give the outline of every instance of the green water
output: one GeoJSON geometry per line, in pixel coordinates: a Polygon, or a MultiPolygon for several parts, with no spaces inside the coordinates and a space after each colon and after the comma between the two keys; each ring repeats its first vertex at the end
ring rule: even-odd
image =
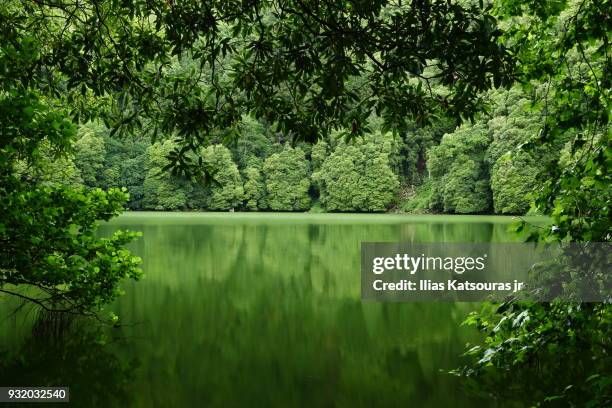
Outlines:
{"type": "Polygon", "coordinates": [[[186,213],[129,213],[102,227],[102,235],[119,228],[143,231],[144,236],[131,247],[144,260],[145,277],[141,282],[124,284],[125,294],[112,307],[126,325],[111,331],[108,344],[92,346],[85,341],[71,346],[70,356],[50,358],[47,351],[37,369],[15,368],[26,382],[29,374],[40,382],[52,365],[59,365],[75,399],[82,398],[86,405],[150,407],[329,406],[353,407],[358,406],[455,407],[486,406],[486,402],[470,399],[456,379],[442,371],[459,366],[466,343],[477,341],[475,329],[459,325],[477,303],[363,303],[360,299],[360,241],[463,242],[506,242],[514,240],[506,231],[511,218],[484,216],[437,216],[186,213]],[[91,396],[108,391],[110,396],[91,396]]]}

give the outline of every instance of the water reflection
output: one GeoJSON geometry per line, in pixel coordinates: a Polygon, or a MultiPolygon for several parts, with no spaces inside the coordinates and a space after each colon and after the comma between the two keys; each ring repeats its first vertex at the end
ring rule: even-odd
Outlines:
{"type": "MultiPolygon", "coordinates": [[[[81,321],[64,314],[42,315],[35,319],[30,335],[25,337],[18,348],[2,352],[0,363],[0,385],[5,386],[70,386],[70,402],[72,406],[89,407],[111,407],[131,405],[135,399],[131,387],[137,362],[135,358],[120,359],[108,342],[107,335],[100,326],[88,321],[81,321]]],[[[16,405],[22,407],[28,405],[21,403],[16,405]]],[[[58,402],[56,406],[67,406],[58,402]]]]}
{"type": "Polygon", "coordinates": [[[27,340],[21,352],[40,362],[23,365],[15,360],[3,372],[15,371],[24,382],[63,380],[82,396],[87,407],[93,398],[85,386],[98,390],[102,385],[117,389],[116,400],[94,401],[100,406],[211,406],[215,407],[262,406],[336,406],[340,407],[379,406],[458,407],[485,406],[483,401],[470,400],[455,378],[440,372],[457,367],[466,343],[476,341],[477,332],[458,325],[476,305],[465,303],[363,303],[360,299],[360,241],[465,242],[507,241],[507,223],[491,218],[419,218],[425,222],[399,217],[278,215],[200,214],[138,214],[127,215],[101,229],[105,235],[120,227],[143,231],[144,237],[133,245],[134,252],[144,258],[145,280],[124,286],[126,293],[112,308],[124,321],[138,325],[120,327],[115,334],[130,340],[111,344],[111,349],[75,338],[73,345],[67,343],[54,353],[44,349],[42,340],[27,340]],[[70,355],[77,356],[74,370],[62,369],[70,355]],[[139,368],[125,367],[125,361],[140,360],[139,368]],[[80,357],[79,347],[89,354],[80,357]]]}
{"type": "Polygon", "coordinates": [[[234,220],[229,216],[194,218],[187,222],[181,217],[161,223],[140,216],[124,219],[123,227],[142,230],[145,237],[134,250],[145,259],[146,280],[126,288],[128,295],[116,303],[116,312],[124,318],[145,323],[136,330],[125,329],[125,335],[142,337],[142,341],[120,351],[127,356],[137,354],[143,362],[142,372],[135,385],[139,395],[138,406],[160,405],[193,406],[203,403],[209,406],[249,406],[255,404],[277,406],[472,406],[475,402],[468,399],[455,379],[439,372],[455,367],[466,343],[475,340],[476,332],[458,326],[474,304],[365,304],[360,301],[359,254],[361,241],[430,241],[487,242],[507,238],[506,224],[487,222],[454,223],[450,217],[442,222],[415,223],[308,221],[300,218],[277,221],[272,216],[234,220]]]}

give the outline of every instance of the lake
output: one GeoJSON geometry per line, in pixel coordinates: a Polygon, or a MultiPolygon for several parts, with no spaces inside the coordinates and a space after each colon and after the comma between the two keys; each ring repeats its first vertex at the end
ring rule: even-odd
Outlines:
{"type": "MultiPolygon", "coordinates": [[[[144,261],[145,279],[124,284],[125,294],[109,308],[119,315],[123,326],[108,331],[105,345],[87,338],[56,347],[56,356],[48,348],[27,340],[20,350],[28,356],[25,363],[15,362],[3,375],[32,385],[58,377],[71,387],[72,398],[89,406],[179,407],[302,406],[342,407],[371,406],[455,407],[486,406],[486,402],[470,399],[456,378],[444,372],[459,366],[467,343],[478,341],[476,329],[459,325],[471,311],[481,307],[475,303],[388,303],[362,302],[360,298],[360,245],[361,241],[424,242],[509,242],[518,240],[506,231],[513,218],[490,216],[419,216],[389,215],[241,213],[160,213],[132,212],[100,227],[104,236],[119,228],[142,231],[144,236],[130,246],[144,261]]],[[[4,321],[2,339],[14,345],[22,326],[15,317],[4,321]]]]}

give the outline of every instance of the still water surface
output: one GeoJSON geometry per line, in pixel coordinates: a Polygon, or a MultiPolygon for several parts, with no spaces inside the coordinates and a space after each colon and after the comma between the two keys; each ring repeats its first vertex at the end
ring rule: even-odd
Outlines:
{"type": "Polygon", "coordinates": [[[473,303],[363,303],[360,299],[360,241],[446,242],[509,242],[517,240],[507,230],[512,218],[485,216],[433,216],[206,213],[128,213],[101,228],[101,234],[109,234],[118,228],[143,231],[144,236],[132,245],[133,251],[144,259],[145,279],[122,286],[126,293],[111,307],[125,325],[112,330],[104,346],[88,339],[61,346],[60,356],[50,356],[27,344],[21,350],[34,355],[27,363],[16,363],[11,375],[22,375],[21,381],[43,381],[48,377],[63,375],[74,397],[89,406],[179,407],[208,406],[222,407],[267,406],[351,407],[362,406],[451,407],[486,406],[485,402],[470,399],[455,378],[443,372],[458,366],[466,344],[478,340],[475,328],[459,326],[469,312],[480,306],[473,303]]]}

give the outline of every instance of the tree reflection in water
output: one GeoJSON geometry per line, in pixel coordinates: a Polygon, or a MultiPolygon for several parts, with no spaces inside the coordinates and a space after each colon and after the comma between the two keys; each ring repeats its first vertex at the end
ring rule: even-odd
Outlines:
{"type": "Polygon", "coordinates": [[[90,320],[59,313],[40,313],[33,324],[30,336],[23,341],[17,350],[0,352],[0,385],[5,386],[70,386],[70,405],[84,407],[129,406],[134,398],[129,391],[137,364],[137,360],[125,361],[120,359],[112,352],[106,329],[90,320]]]}

